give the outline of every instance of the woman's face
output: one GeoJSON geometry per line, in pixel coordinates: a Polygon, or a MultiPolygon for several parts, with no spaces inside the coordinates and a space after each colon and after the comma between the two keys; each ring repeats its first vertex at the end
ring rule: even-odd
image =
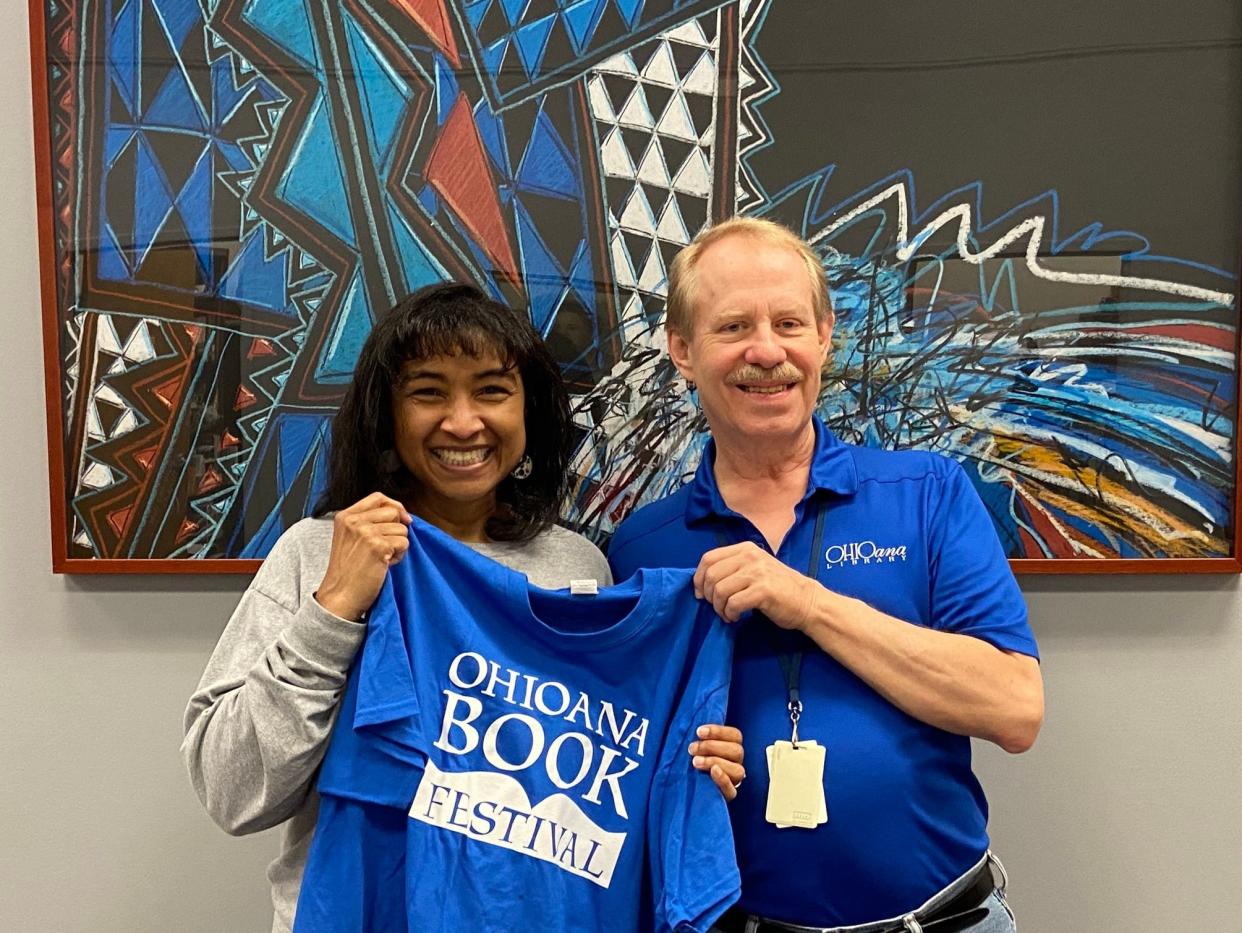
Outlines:
{"type": "Polygon", "coordinates": [[[395,384],[392,397],[396,453],[419,484],[407,506],[417,513],[494,503],[495,488],[519,462],[525,452],[524,389],[517,367],[507,369],[494,354],[485,354],[476,359],[462,353],[405,362],[395,384]]]}

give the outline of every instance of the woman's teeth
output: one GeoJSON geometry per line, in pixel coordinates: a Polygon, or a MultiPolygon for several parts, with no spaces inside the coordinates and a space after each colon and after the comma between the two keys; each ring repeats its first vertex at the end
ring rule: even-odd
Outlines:
{"type": "Polygon", "coordinates": [[[449,466],[466,466],[479,463],[486,459],[489,454],[489,448],[463,451],[440,449],[433,451],[436,457],[449,466]]]}

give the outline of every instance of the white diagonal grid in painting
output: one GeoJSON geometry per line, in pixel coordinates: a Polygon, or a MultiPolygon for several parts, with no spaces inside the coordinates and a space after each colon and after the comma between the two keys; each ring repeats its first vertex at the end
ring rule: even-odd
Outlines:
{"type": "Polygon", "coordinates": [[[667,264],[673,254],[707,223],[711,196],[711,149],[714,139],[714,99],[716,91],[717,13],[686,23],[642,45],[603,61],[587,77],[587,94],[599,141],[615,284],[622,313],[623,338],[635,315],[647,322],[663,308],[667,264]]]}

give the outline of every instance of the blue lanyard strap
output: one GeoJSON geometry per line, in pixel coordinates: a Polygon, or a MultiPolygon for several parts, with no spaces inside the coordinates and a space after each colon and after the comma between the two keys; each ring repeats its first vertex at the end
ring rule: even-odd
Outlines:
{"type": "MultiPolygon", "coordinates": [[[[804,651],[784,652],[778,651],[776,655],[783,675],[787,692],[787,704],[792,726],[792,744],[796,747],[798,736],[798,723],[803,709],[799,691],[801,667],[804,655],[804,651]]],[[[817,508],[810,555],[805,575],[814,580],[818,580],[816,571],[823,549],[822,545],[826,515],[826,510],[821,504],[817,508]]],[[[730,545],[722,530],[717,529],[716,537],[721,547],[730,545]]],[[[760,613],[755,613],[771,625],[771,621],[760,613]]]]}

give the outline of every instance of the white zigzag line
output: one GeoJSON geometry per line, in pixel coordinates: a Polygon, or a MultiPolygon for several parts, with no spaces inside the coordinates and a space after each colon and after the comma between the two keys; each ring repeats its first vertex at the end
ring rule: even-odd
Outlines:
{"type": "Polygon", "coordinates": [[[958,221],[956,242],[959,255],[965,261],[978,265],[996,256],[1014,242],[1029,234],[1025,264],[1032,274],[1046,280],[1074,284],[1115,286],[1156,291],[1233,307],[1235,299],[1232,294],[1165,280],[1098,274],[1059,272],[1039,265],[1038,256],[1045,228],[1045,218],[1041,215],[1028,218],[1012,228],[989,247],[979,252],[972,252],[967,241],[973,227],[971,209],[968,204],[955,205],[934,218],[910,240],[908,199],[904,183],[898,182],[859,205],[816,234],[810,241],[813,245],[891,198],[898,201],[898,240],[897,259],[907,262],[926,240],[941,228],[953,222],[958,221]]]}

